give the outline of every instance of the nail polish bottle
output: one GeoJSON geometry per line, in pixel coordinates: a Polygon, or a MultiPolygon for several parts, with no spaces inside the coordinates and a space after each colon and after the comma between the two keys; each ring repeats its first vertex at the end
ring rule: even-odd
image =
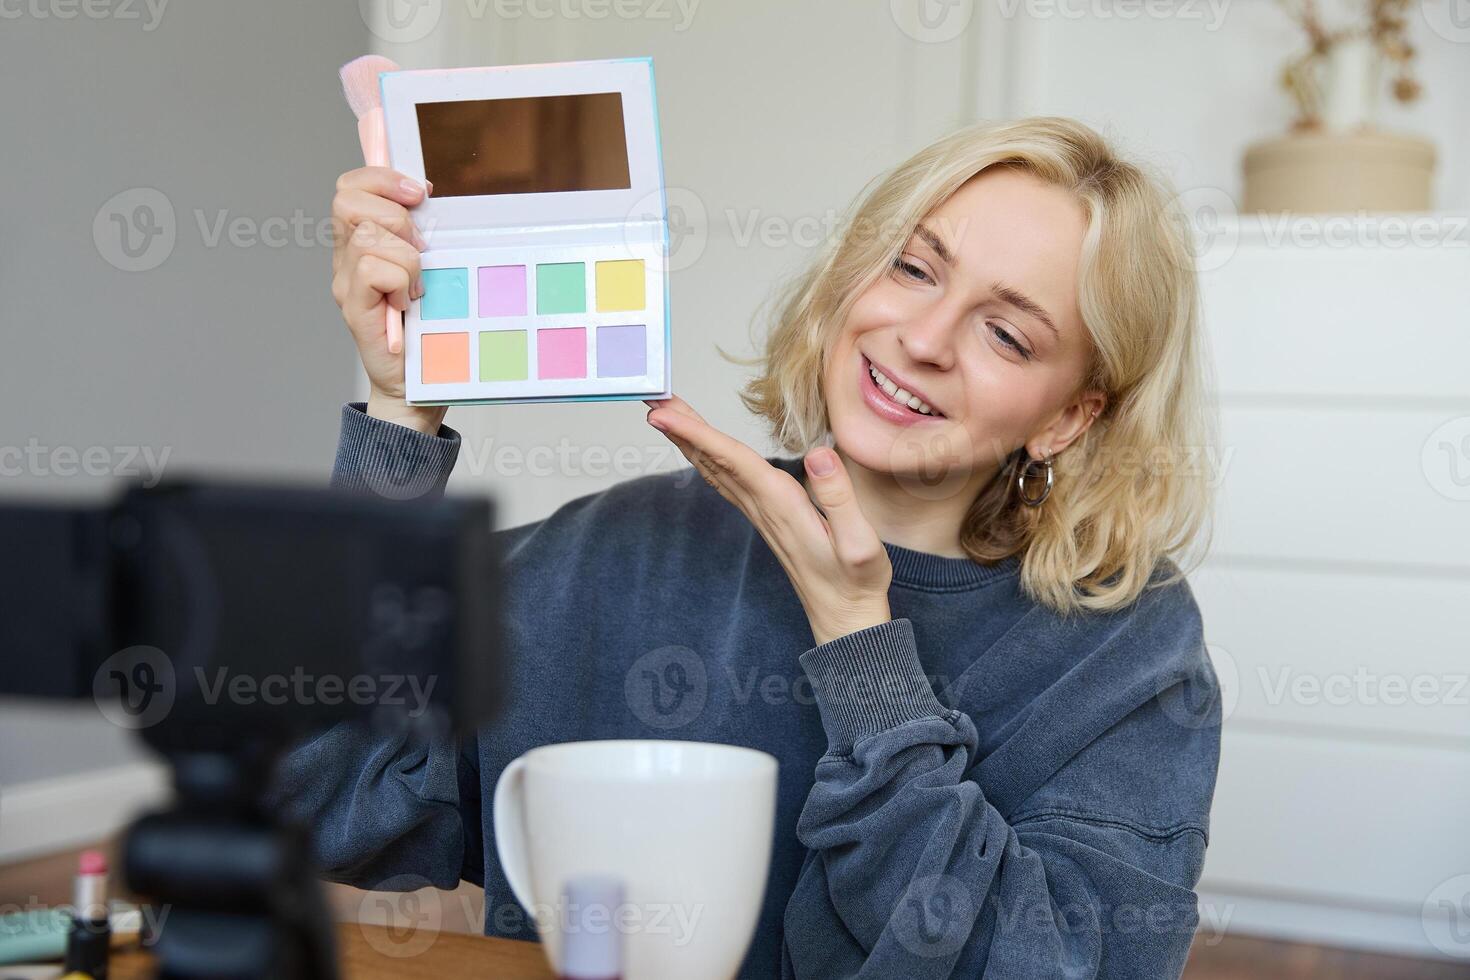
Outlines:
{"type": "Polygon", "coordinates": [[[566,913],[562,938],[559,980],[622,980],[622,934],[618,927],[618,912],[623,903],[623,885],[619,879],[600,875],[586,875],[568,879],[563,888],[562,897],[566,913]]]}

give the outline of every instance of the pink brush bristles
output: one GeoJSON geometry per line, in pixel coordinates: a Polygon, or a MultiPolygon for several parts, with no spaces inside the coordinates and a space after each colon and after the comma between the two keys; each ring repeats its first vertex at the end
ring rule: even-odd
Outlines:
{"type": "Polygon", "coordinates": [[[357,118],[361,119],[368,111],[381,108],[381,96],[378,77],[382,72],[399,71],[401,67],[386,57],[375,55],[366,55],[355,59],[342,66],[339,73],[346,100],[357,118]]]}

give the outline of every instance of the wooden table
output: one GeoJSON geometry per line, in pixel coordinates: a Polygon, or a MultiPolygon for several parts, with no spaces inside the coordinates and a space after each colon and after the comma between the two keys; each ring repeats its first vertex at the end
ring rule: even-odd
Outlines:
{"type": "MultiPolygon", "coordinates": [[[[412,940],[412,947],[399,947],[385,927],[342,923],[337,926],[338,954],[343,980],[376,980],[380,978],[422,978],[432,980],[448,977],[492,977],[510,980],[555,980],[539,944],[516,940],[445,932],[412,940]]],[[[133,943],[129,948],[114,949],[109,964],[110,980],[152,980],[154,957],[133,943]]]]}

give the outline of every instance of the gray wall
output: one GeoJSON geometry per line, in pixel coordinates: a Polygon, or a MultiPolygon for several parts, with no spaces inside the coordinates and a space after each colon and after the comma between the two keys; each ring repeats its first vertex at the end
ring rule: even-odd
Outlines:
{"type": "Polygon", "coordinates": [[[0,446],[31,451],[0,456],[2,491],[98,492],[110,479],[71,470],[69,447],[96,472],[125,470],[132,447],[146,447],[172,471],[206,469],[303,474],[326,472],[333,443],[337,403],[352,392],[354,360],[329,292],[330,246],[316,243],[318,222],[328,216],[335,174],[360,162],[354,123],[335,76],[339,64],[367,49],[367,32],[352,2],[166,3],[157,19],[142,0],[125,6],[114,0],[107,18],[54,16],[70,9],[63,0],[40,0],[45,17],[31,15],[32,5],[8,4],[0,28],[0,115],[5,191],[0,194],[0,291],[4,349],[0,356],[0,446]],[[165,229],[137,259],[147,270],[129,272],[112,212],[128,219],[150,196],[172,208],[173,245],[168,250],[168,211],[155,206],[152,226],[165,229]]]}
{"type": "MultiPolygon", "coordinates": [[[[0,495],[68,499],[98,496],[129,470],[164,460],[169,473],[209,470],[322,478],[329,469],[339,403],[353,392],[355,359],[329,292],[330,247],[314,241],[317,223],[328,215],[336,173],[361,163],[354,122],[335,75],[341,63],[367,50],[367,32],[353,2],[208,2],[173,0],[157,18],[144,2],[90,6],[102,19],[62,0],[5,5],[0,40],[0,299],[0,495]],[[138,259],[152,268],[129,272],[109,211],[132,217],[142,187],[156,190],[173,210],[173,246],[168,250],[166,213],[156,208],[153,224],[166,230],[138,259]],[[279,248],[249,238],[252,231],[286,236],[279,248]],[[245,218],[232,244],[228,224],[245,218]],[[211,241],[222,212],[226,230],[211,241]]],[[[0,702],[0,785],[112,763],[134,755],[131,739],[90,712],[37,711],[0,702]]]]}

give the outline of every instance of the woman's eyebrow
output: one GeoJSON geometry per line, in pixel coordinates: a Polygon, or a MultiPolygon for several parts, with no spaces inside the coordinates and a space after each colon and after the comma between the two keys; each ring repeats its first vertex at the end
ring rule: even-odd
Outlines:
{"type": "MultiPolygon", "coordinates": [[[[1022,292],[1001,282],[996,282],[991,285],[991,292],[1005,303],[1035,318],[1050,330],[1055,336],[1060,337],[1059,330],[1045,308],[1022,292]]],[[[955,267],[958,265],[951,250],[934,231],[923,224],[918,224],[914,233],[925,242],[945,263],[955,267]]]]}
{"type": "Polygon", "coordinates": [[[946,264],[955,265],[953,254],[936,233],[922,223],[915,228],[915,234],[923,240],[946,264]]]}
{"type": "Polygon", "coordinates": [[[997,282],[991,286],[992,293],[1008,304],[1033,317],[1051,330],[1054,335],[1059,338],[1059,332],[1052,319],[1044,308],[1026,295],[1003,283],[997,282]]]}

